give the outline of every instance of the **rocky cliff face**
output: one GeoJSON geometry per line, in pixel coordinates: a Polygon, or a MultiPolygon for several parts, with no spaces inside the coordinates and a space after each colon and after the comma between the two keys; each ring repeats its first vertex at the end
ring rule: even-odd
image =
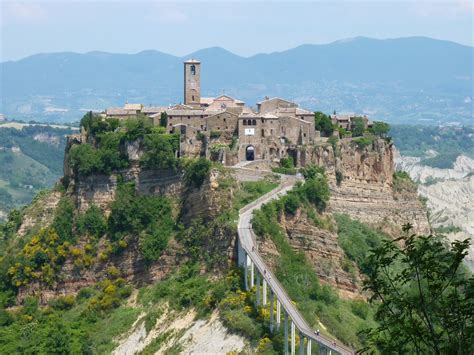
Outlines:
{"type": "MultiPolygon", "coordinates": [[[[304,253],[318,276],[322,284],[328,284],[334,287],[338,290],[341,297],[346,298],[361,298],[361,278],[355,267],[351,268],[352,272],[346,266],[351,263],[347,258],[338,243],[335,227],[330,230],[319,228],[314,225],[305,213],[300,210],[295,216],[281,216],[280,223],[288,239],[289,243],[295,251],[304,253]]],[[[260,251],[266,260],[268,260],[270,265],[274,266],[279,255],[276,247],[270,238],[267,238],[259,244],[260,251]]],[[[330,219],[330,214],[325,217],[330,219]]]]}
{"type": "Polygon", "coordinates": [[[319,145],[304,154],[304,163],[314,163],[325,166],[329,177],[331,190],[330,211],[336,213],[345,213],[354,218],[378,228],[389,234],[395,234],[400,231],[401,225],[409,222],[414,225],[415,233],[429,233],[430,229],[426,214],[426,210],[417,197],[416,193],[394,193],[392,188],[393,180],[393,174],[395,170],[393,145],[382,139],[377,139],[370,145],[361,148],[353,141],[344,138],[334,147],[328,143],[319,145]],[[342,181],[338,182],[336,178],[336,174],[342,177],[342,181]]]}
{"type": "MultiPolygon", "coordinates": [[[[130,164],[129,168],[111,175],[93,174],[86,176],[75,175],[68,166],[66,153],[65,166],[65,178],[70,182],[66,193],[75,201],[77,212],[85,212],[92,204],[100,207],[107,215],[110,211],[110,203],[114,201],[119,181],[133,181],[139,195],[168,196],[174,200],[180,221],[187,225],[193,220],[199,218],[206,222],[215,219],[225,209],[230,207],[232,190],[219,189],[219,181],[229,172],[213,170],[200,188],[186,186],[183,179],[183,171],[170,169],[166,170],[145,170],[140,167],[139,160],[141,153],[136,145],[132,144],[127,147],[130,164]]],[[[92,285],[108,276],[108,270],[112,266],[120,270],[121,276],[135,285],[147,284],[165,277],[172,269],[188,260],[187,251],[176,240],[171,240],[162,256],[150,266],[146,265],[136,243],[132,243],[117,255],[112,253],[105,262],[96,257],[91,267],[77,268],[71,258],[67,259],[61,270],[60,281],[53,286],[31,283],[19,289],[18,300],[20,304],[27,296],[36,295],[43,304],[57,296],[77,293],[81,288],[92,285]]],[[[54,192],[44,198],[41,206],[25,214],[19,233],[24,236],[28,230],[47,226],[53,219],[54,211],[61,196],[60,192],[54,192]]],[[[229,260],[233,258],[236,232],[230,232],[224,228],[215,228],[210,236],[209,248],[218,253],[226,255],[229,260]]],[[[97,255],[109,249],[108,238],[104,235],[97,244],[97,255]]],[[[74,144],[80,144],[84,137],[79,135],[69,138],[68,149],[74,144]]],[[[88,242],[87,238],[81,236],[77,246],[82,250],[88,242]]]]}

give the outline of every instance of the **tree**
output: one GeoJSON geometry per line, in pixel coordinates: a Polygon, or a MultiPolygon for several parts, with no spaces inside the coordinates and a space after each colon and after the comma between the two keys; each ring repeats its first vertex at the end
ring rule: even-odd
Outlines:
{"type": "Polygon", "coordinates": [[[196,187],[200,187],[203,183],[206,178],[209,174],[211,166],[211,163],[206,159],[202,157],[191,161],[185,166],[185,173],[184,178],[187,184],[191,186],[192,184],[196,187]]]}
{"type": "Polygon", "coordinates": [[[146,150],[142,158],[142,165],[147,168],[156,169],[160,169],[173,168],[177,167],[178,161],[176,154],[179,148],[179,135],[175,134],[167,134],[153,133],[145,136],[144,143],[146,150]]]}
{"type": "Polygon", "coordinates": [[[387,240],[373,250],[369,257],[369,263],[372,267],[364,284],[364,289],[372,294],[370,301],[379,305],[375,316],[380,325],[376,328],[367,331],[369,341],[383,353],[450,354],[472,354],[474,350],[474,279],[462,266],[463,259],[468,254],[469,240],[455,241],[448,247],[443,237],[433,236],[418,236],[410,233],[412,225],[404,225],[404,235],[395,240],[387,240]]]}
{"type": "Polygon", "coordinates": [[[364,118],[360,117],[355,117],[352,121],[352,136],[355,137],[362,136],[365,130],[365,123],[364,118]]]}
{"type": "Polygon", "coordinates": [[[82,215],[78,217],[77,226],[78,230],[82,235],[87,234],[94,237],[99,237],[103,235],[106,231],[107,226],[105,218],[103,213],[101,209],[95,205],[91,205],[86,212],[82,215]]]}
{"type": "Polygon", "coordinates": [[[330,117],[323,113],[318,111],[319,112],[315,112],[315,129],[321,132],[326,136],[331,136],[334,130],[334,127],[330,118],[330,117]]]}
{"type": "Polygon", "coordinates": [[[162,112],[160,116],[160,126],[163,127],[167,127],[168,123],[168,116],[166,112],[162,112]]]}
{"type": "Polygon", "coordinates": [[[383,137],[384,136],[388,133],[390,129],[390,125],[387,123],[379,121],[375,121],[374,120],[373,125],[371,130],[375,135],[383,137]]]}

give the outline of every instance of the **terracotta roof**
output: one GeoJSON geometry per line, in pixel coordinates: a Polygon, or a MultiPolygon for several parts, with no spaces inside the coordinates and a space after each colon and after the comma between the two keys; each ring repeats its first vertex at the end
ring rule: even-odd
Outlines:
{"type": "Polygon", "coordinates": [[[141,111],[141,112],[146,114],[155,113],[160,113],[168,109],[168,107],[158,106],[150,106],[146,107],[143,107],[141,111]]]}
{"type": "Polygon", "coordinates": [[[169,117],[170,116],[199,116],[201,115],[208,116],[219,113],[224,111],[219,111],[199,110],[168,110],[166,111],[169,117]]]}
{"type": "Polygon", "coordinates": [[[214,98],[210,97],[201,97],[200,102],[202,104],[211,104],[214,100],[214,98]]]}
{"type": "Polygon", "coordinates": [[[107,108],[106,110],[106,114],[110,116],[111,115],[130,115],[131,113],[131,112],[120,107],[114,107],[110,108],[107,108]]]}
{"type": "Polygon", "coordinates": [[[127,110],[131,110],[140,111],[142,109],[143,105],[141,104],[133,104],[127,103],[124,105],[124,109],[127,110]]]}

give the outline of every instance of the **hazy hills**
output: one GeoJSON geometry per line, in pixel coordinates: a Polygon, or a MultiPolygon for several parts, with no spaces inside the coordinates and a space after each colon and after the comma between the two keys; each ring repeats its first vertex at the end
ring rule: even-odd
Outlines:
{"type": "Polygon", "coordinates": [[[38,54],[13,62],[1,62],[2,82],[2,104],[0,111],[10,117],[53,118],[66,119],[77,118],[80,109],[101,109],[111,105],[121,105],[126,101],[135,101],[147,104],[167,104],[182,101],[182,61],[190,57],[203,61],[202,82],[202,95],[216,95],[224,91],[253,104],[265,95],[288,97],[311,109],[365,112],[389,120],[407,122],[430,119],[440,122],[457,121],[468,123],[472,118],[472,75],[473,71],[472,48],[451,42],[418,37],[385,40],[358,38],[321,45],[305,45],[284,51],[244,58],[217,47],[200,50],[182,58],[151,50],[130,55],[90,52],[85,54],[69,53],[38,54]]]}

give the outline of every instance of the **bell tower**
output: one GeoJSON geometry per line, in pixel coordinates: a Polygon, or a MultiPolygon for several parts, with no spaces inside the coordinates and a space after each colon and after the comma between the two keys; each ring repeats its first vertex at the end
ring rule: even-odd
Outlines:
{"type": "Polygon", "coordinates": [[[200,65],[201,63],[197,60],[191,59],[184,62],[184,104],[187,105],[200,107],[200,65]]]}

